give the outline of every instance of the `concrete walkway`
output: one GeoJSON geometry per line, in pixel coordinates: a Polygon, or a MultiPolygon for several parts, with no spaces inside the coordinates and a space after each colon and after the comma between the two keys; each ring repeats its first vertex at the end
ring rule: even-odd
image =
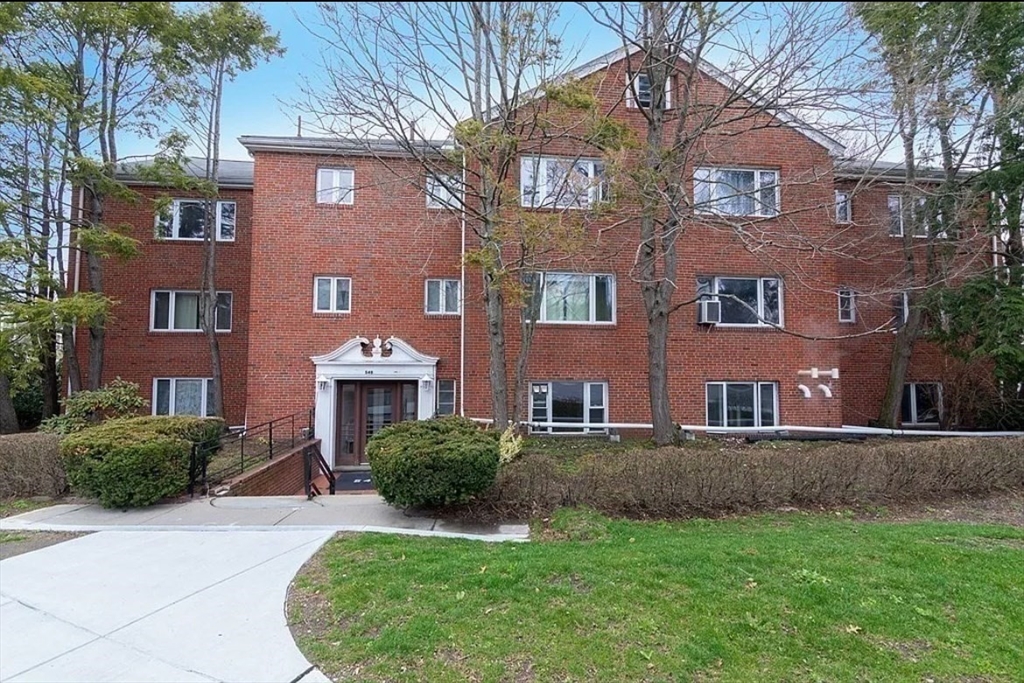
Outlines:
{"type": "Polygon", "coordinates": [[[0,520],[0,530],[93,531],[112,530],[226,530],[245,529],[265,531],[303,530],[401,533],[413,535],[456,537],[488,541],[526,540],[529,530],[526,525],[482,525],[468,524],[409,514],[386,505],[378,495],[361,495],[319,496],[310,501],[298,496],[272,497],[230,497],[201,499],[128,511],[108,510],[93,504],[58,505],[0,520]]]}
{"type": "Polygon", "coordinates": [[[125,512],[105,510],[95,505],[59,505],[0,520],[0,530],[96,531],[100,532],[0,561],[0,682],[73,681],[77,683],[145,681],[161,682],[230,681],[261,683],[322,683],[329,680],[312,667],[296,648],[285,620],[286,589],[304,562],[336,531],[363,531],[466,538],[489,541],[524,540],[529,530],[524,526],[469,526],[405,514],[386,505],[375,495],[321,497],[308,502],[302,497],[204,499],[125,512]]]}
{"type": "Polygon", "coordinates": [[[330,531],[291,531],[276,533],[237,530],[231,533],[122,531],[97,533],[0,562],[0,682],[145,682],[242,681],[277,683],[328,681],[299,652],[287,627],[284,610],[287,586],[304,562],[332,535],[330,531]]]}

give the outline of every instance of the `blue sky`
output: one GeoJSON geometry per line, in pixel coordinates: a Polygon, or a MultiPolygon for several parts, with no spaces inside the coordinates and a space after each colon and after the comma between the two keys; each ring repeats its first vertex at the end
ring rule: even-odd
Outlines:
{"type": "MultiPolygon", "coordinates": [[[[317,20],[316,4],[311,2],[279,3],[253,3],[279,35],[286,54],[260,66],[250,72],[241,74],[226,86],[222,120],[221,156],[226,159],[249,159],[248,153],[236,140],[241,135],[295,135],[302,102],[306,96],[303,90],[304,79],[316,80],[319,67],[320,42],[302,24],[315,25],[317,20]]],[[[580,64],[621,46],[621,41],[609,31],[596,24],[587,12],[574,3],[562,3],[560,19],[564,53],[574,64],[580,64]]],[[[151,154],[157,150],[156,141],[147,139],[126,139],[120,144],[122,156],[151,154]]],[[[309,125],[310,117],[305,116],[304,132],[308,135],[316,134],[309,125]]]]}
{"type": "MultiPolygon", "coordinates": [[[[298,118],[302,111],[295,106],[304,99],[303,78],[315,79],[318,68],[320,44],[303,25],[316,23],[315,3],[296,2],[292,3],[254,3],[275,31],[279,32],[285,55],[260,65],[251,72],[241,74],[226,86],[222,112],[221,156],[225,159],[249,159],[248,153],[236,140],[241,135],[296,135],[298,118]]],[[[565,25],[566,49],[578,56],[577,62],[582,63],[620,46],[615,37],[595,26],[583,10],[571,3],[565,3],[560,18],[565,25]]],[[[156,141],[144,139],[125,140],[121,147],[121,155],[147,155],[156,151],[156,141]]],[[[307,124],[305,134],[312,134],[307,124]]]]}

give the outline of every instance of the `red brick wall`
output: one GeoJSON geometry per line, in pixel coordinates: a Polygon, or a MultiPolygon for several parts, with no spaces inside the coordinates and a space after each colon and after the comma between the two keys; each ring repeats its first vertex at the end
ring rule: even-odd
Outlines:
{"type": "MultiPolygon", "coordinates": [[[[922,288],[926,282],[927,239],[914,243],[915,281],[907,283],[902,238],[889,236],[888,195],[899,193],[899,186],[882,181],[869,182],[846,179],[837,183],[837,187],[852,193],[852,222],[838,227],[835,242],[839,267],[839,286],[850,287],[857,292],[857,322],[840,325],[844,335],[862,335],[842,341],[843,420],[845,424],[864,425],[879,417],[879,409],[886,389],[895,332],[867,333],[892,325],[892,295],[915,285],[922,288]]],[[[921,339],[914,346],[905,382],[940,382],[960,371],[960,364],[942,353],[936,345],[921,339]]],[[[966,237],[956,244],[956,255],[944,270],[954,282],[986,265],[987,241],[982,235],[972,235],[969,227],[966,237]]],[[[938,240],[934,242],[941,251],[949,246],[938,240]]]]}
{"type": "Polygon", "coordinates": [[[304,447],[299,447],[291,452],[277,457],[260,467],[237,478],[228,484],[228,496],[264,496],[295,495],[304,489],[304,447]]]}
{"type": "MultiPolygon", "coordinates": [[[[223,336],[229,422],[254,424],[311,407],[315,398],[315,372],[310,357],[327,353],[355,336],[400,337],[422,352],[439,358],[438,379],[459,379],[459,318],[424,314],[424,279],[460,276],[460,223],[444,211],[427,209],[418,167],[410,161],[277,152],[256,152],[254,192],[236,192],[239,203],[238,242],[221,246],[220,286],[236,292],[233,333],[223,336]],[[318,205],[315,200],[316,169],[321,166],[352,168],[356,174],[354,205],[318,205]],[[352,277],[351,314],[314,314],[314,277],[319,275],[352,277]]],[[[862,424],[876,416],[892,338],[883,334],[845,342],[834,339],[888,315],[888,301],[861,304],[861,321],[854,328],[838,323],[836,288],[889,277],[899,267],[887,236],[884,191],[854,199],[854,227],[837,226],[833,220],[833,162],[825,148],[763,114],[700,141],[708,164],[771,168],[780,171],[782,216],[758,222],[751,235],[710,219],[693,219],[680,237],[676,302],[694,299],[697,276],[728,275],[782,278],[785,331],[698,326],[695,305],[682,306],[671,318],[669,348],[672,415],[681,424],[705,424],[705,381],[778,381],[781,424],[862,424]],[[842,370],[830,400],[816,390],[805,400],[796,384],[818,385],[796,373],[813,367],[842,370]],[[851,236],[873,260],[870,266],[836,256],[828,247],[851,236]]],[[[607,381],[610,421],[647,422],[646,320],[639,285],[632,276],[639,228],[634,220],[597,234],[632,208],[628,197],[621,197],[615,216],[591,227],[593,247],[548,269],[615,274],[617,282],[616,324],[585,326],[538,324],[529,365],[529,379],[607,381]]],[[[151,206],[146,202],[137,207],[114,208],[111,216],[135,223],[145,254],[129,264],[108,268],[109,292],[122,301],[108,337],[107,372],[150,385],[153,376],[204,376],[208,361],[203,336],[148,333],[149,289],[198,286],[201,246],[193,243],[153,243],[151,206]]],[[[491,415],[486,327],[480,270],[469,268],[465,297],[466,356],[465,405],[468,416],[491,415]]],[[[642,135],[643,113],[618,104],[626,78],[622,62],[589,79],[602,107],[642,135]]],[[[933,380],[942,357],[923,347],[911,366],[911,380],[933,380]]],[[[518,311],[509,305],[506,323],[509,380],[518,348],[518,311]]],[[[721,101],[725,92],[718,83],[704,78],[698,89],[703,102],[721,101]]],[[[586,154],[576,147],[548,146],[545,153],[586,154]]],[[[476,246],[470,225],[468,248],[476,246]]]]}
{"type": "MultiPolygon", "coordinates": [[[[201,242],[154,240],[154,200],[162,191],[147,187],[134,187],[141,197],[137,203],[108,201],[104,218],[110,226],[124,226],[132,237],[139,241],[139,255],[127,261],[106,259],[104,271],[104,293],[115,302],[106,329],[105,358],[103,384],[117,377],[140,384],[141,394],[153,401],[153,378],[158,377],[211,377],[211,364],[208,344],[203,333],[163,332],[150,331],[150,292],[155,289],[199,290],[202,282],[203,246],[201,242]]],[[[244,425],[247,390],[247,352],[252,205],[251,190],[226,190],[221,191],[221,199],[237,201],[235,242],[217,242],[217,289],[233,293],[232,330],[218,335],[223,365],[225,417],[229,425],[244,425]]],[[[88,370],[88,331],[82,327],[77,334],[79,361],[85,374],[88,370]]],[[[83,257],[79,282],[81,290],[89,289],[88,271],[83,257]]],[[[174,193],[173,197],[189,197],[188,193],[174,193]]]]}
{"type": "MultiPolygon", "coordinates": [[[[592,228],[595,247],[554,269],[617,275],[617,318],[615,326],[537,325],[528,376],[536,380],[605,380],[609,387],[609,420],[617,422],[650,422],[647,393],[646,318],[639,285],[632,276],[639,229],[635,220],[597,236],[597,230],[621,219],[623,211],[633,210],[627,198],[620,198],[614,217],[592,228]]],[[[688,305],[676,312],[670,320],[670,386],[672,418],[684,424],[706,424],[705,381],[778,381],[781,423],[839,425],[843,382],[833,382],[834,399],[825,399],[820,391],[805,400],[796,388],[799,369],[839,367],[838,343],[809,340],[769,329],[710,328],[696,324],[696,306],[688,305]]],[[[746,250],[743,237],[723,224],[708,220],[689,223],[680,241],[676,302],[694,299],[698,275],[780,276],[783,280],[785,331],[807,336],[833,337],[839,333],[832,283],[836,280],[835,261],[811,250],[769,248],[756,253],[746,250]]],[[[704,143],[709,164],[779,169],[782,185],[782,217],[760,222],[756,228],[781,245],[795,233],[809,241],[824,242],[832,229],[832,162],[826,150],[793,130],[762,116],[745,124],[750,130],[741,133],[736,125],[704,143]]],[[[491,415],[486,362],[488,351],[479,275],[474,273],[469,286],[466,407],[469,416],[491,415]]],[[[642,112],[618,105],[626,77],[623,62],[591,79],[600,104],[642,136],[645,124],[642,112]]],[[[507,319],[509,373],[518,349],[518,318],[512,311],[507,319]]],[[[722,88],[707,79],[701,85],[702,96],[711,100],[724,96],[722,88]]],[[[586,154],[585,150],[562,145],[547,145],[544,153],[586,154]]]]}
{"type": "Polygon", "coordinates": [[[400,337],[422,353],[438,357],[437,378],[458,379],[459,317],[424,314],[424,281],[428,278],[458,278],[460,274],[460,225],[445,211],[426,208],[426,196],[412,184],[422,182],[420,172],[408,161],[394,160],[390,170],[371,159],[272,153],[256,153],[255,174],[251,313],[249,343],[249,421],[253,424],[312,407],[315,396],[315,372],[311,357],[328,353],[354,337],[400,337]],[[356,188],[353,205],[316,204],[316,170],[320,166],[353,168],[356,188]],[[314,313],[314,277],[322,274],[352,278],[351,314],[314,313]]]}

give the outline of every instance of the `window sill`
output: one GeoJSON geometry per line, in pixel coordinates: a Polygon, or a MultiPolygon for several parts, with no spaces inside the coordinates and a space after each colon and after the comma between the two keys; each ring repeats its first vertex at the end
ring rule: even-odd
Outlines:
{"type": "MultiPolygon", "coordinates": [[[[756,324],[717,323],[709,327],[716,328],[720,328],[732,330],[748,330],[753,331],[776,330],[785,330],[784,325],[756,324]]],[[[698,323],[702,326],[706,325],[706,323],[698,323]]]]}
{"type": "MultiPolygon", "coordinates": [[[[196,335],[203,335],[206,333],[202,330],[172,330],[150,329],[148,333],[156,335],[187,335],[191,334],[196,335]]],[[[226,334],[230,334],[233,330],[216,330],[215,334],[221,335],[226,334]]]]}
{"type": "Polygon", "coordinates": [[[532,322],[537,326],[545,326],[560,327],[564,326],[571,327],[579,327],[583,326],[599,328],[612,328],[617,325],[617,321],[558,321],[536,320],[532,322]]]}
{"type": "Polygon", "coordinates": [[[314,311],[313,314],[314,318],[321,317],[328,318],[335,317],[339,317],[351,315],[351,310],[347,311],[314,311]]]}
{"type": "Polygon", "coordinates": [[[730,214],[713,211],[703,211],[695,209],[694,216],[713,218],[728,219],[755,219],[762,220],[775,219],[779,218],[780,213],[768,215],[748,214],[730,214]]]}
{"type": "Polygon", "coordinates": [[[343,203],[325,202],[316,202],[314,206],[321,207],[346,208],[350,208],[354,207],[354,202],[343,203]]]}
{"type": "Polygon", "coordinates": [[[457,319],[461,317],[461,313],[436,313],[424,312],[424,317],[428,319],[457,319]]]}
{"type": "MultiPolygon", "coordinates": [[[[201,244],[206,241],[202,238],[175,238],[153,237],[153,242],[163,244],[201,244]]],[[[235,244],[236,240],[217,239],[216,242],[219,245],[235,244]]]]}

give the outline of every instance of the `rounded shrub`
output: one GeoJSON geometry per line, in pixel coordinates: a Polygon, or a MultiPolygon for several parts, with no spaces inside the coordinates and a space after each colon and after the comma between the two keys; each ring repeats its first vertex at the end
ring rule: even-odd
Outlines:
{"type": "Polygon", "coordinates": [[[418,506],[434,507],[465,502],[490,488],[496,479],[499,463],[499,446],[496,432],[483,432],[470,420],[458,416],[424,421],[404,421],[381,430],[368,441],[366,450],[377,492],[390,504],[403,507],[418,506]]]}
{"type": "Polygon", "coordinates": [[[181,416],[177,417],[149,417],[114,419],[67,436],[61,441],[60,452],[69,483],[77,492],[98,498],[103,506],[122,508],[147,506],[167,497],[183,493],[188,483],[189,458],[192,444],[207,441],[219,435],[223,428],[223,420],[181,416]]]}

